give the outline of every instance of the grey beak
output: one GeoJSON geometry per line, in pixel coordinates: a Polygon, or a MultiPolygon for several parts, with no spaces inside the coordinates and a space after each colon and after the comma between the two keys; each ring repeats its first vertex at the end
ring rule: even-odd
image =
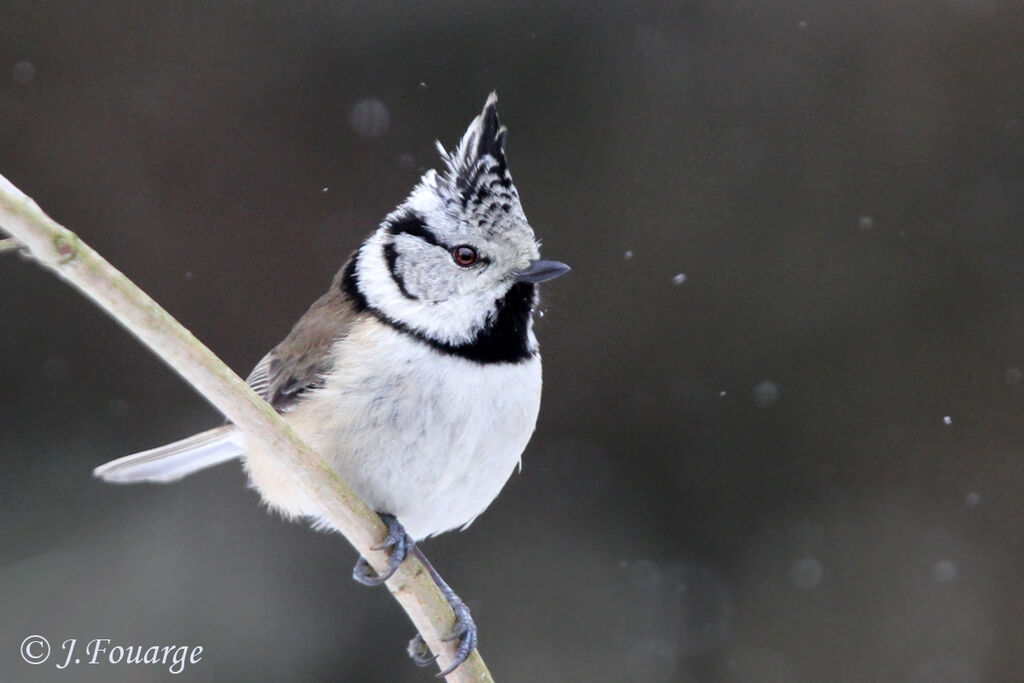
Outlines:
{"type": "Polygon", "coordinates": [[[541,260],[535,260],[530,263],[529,267],[517,274],[516,281],[518,282],[535,284],[556,278],[570,271],[570,267],[563,263],[557,261],[541,260]]]}

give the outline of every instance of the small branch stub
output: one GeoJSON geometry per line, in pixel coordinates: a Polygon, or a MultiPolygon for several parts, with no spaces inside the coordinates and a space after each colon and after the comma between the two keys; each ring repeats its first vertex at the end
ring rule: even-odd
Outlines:
{"type": "Polygon", "coordinates": [[[23,245],[14,238],[5,238],[0,240],[0,254],[16,251],[23,249],[23,245]]]}

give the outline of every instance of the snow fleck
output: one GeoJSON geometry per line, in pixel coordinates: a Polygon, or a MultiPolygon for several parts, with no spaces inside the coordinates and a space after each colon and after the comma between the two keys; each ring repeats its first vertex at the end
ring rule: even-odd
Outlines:
{"type": "Polygon", "coordinates": [[[349,116],[349,123],[352,129],[359,135],[365,137],[378,137],[384,135],[390,129],[390,112],[386,105],[377,98],[364,98],[354,103],[349,116]]]}
{"type": "Polygon", "coordinates": [[[752,397],[755,403],[760,406],[765,407],[773,405],[779,400],[780,392],[780,388],[776,383],[766,380],[756,385],[753,390],[752,397]]]}
{"type": "Polygon", "coordinates": [[[416,165],[416,159],[411,153],[401,153],[396,158],[397,166],[403,170],[410,171],[415,169],[416,165]]]}
{"type": "Polygon", "coordinates": [[[951,416],[948,415],[943,417],[943,423],[946,425],[950,425],[952,424],[952,420],[951,416]]]}
{"type": "Polygon", "coordinates": [[[957,577],[958,572],[954,563],[946,558],[935,563],[932,568],[932,578],[937,583],[948,583],[954,581],[957,577]]]}
{"type": "Polygon", "coordinates": [[[191,281],[193,278],[193,272],[189,270],[190,271],[185,271],[183,274],[183,278],[187,281],[191,281]]]}
{"type": "Polygon", "coordinates": [[[26,61],[22,61],[13,65],[11,69],[11,80],[14,85],[26,85],[35,79],[36,71],[34,65],[26,61]]]}
{"type": "Polygon", "coordinates": [[[329,187],[328,186],[324,186],[321,190],[322,193],[326,193],[329,191],[329,187]]]}
{"type": "Polygon", "coordinates": [[[684,273],[681,273],[674,275],[671,281],[673,285],[677,286],[681,285],[686,281],[687,277],[684,273]]]}
{"type": "Polygon", "coordinates": [[[980,504],[981,500],[980,494],[976,492],[968,492],[965,497],[965,505],[968,507],[975,507],[980,504]]]}
{"type": "Polygon", "coordinates": [[[823,568],[821,564],[817,559],[810,557],[805,557],[796,560],[791,566],[789,572],[789,577],[792,584],[797,588],[801,590],[810,590],[816,588],[821,582],[823,578],[823,568]]]}
{"type": "Polygon", "coordinates": [[[128,402],[121,398],[115,397],[109,401],[106,407],[106,412],[108,416],[115,417],[123,417],[127,415],[129,410],[128,402]]]}
{"type": "Polygon", "coordinates": [[[872,229],[874,224],[873,219],[870,215],[863,215],[859,218],[858,225],[861,231],[867,231],[872,229]]]}
{"type": "Polygon", "coordinates": [[[626,250],[623,255],[624,260],[631,260],[634,256],[634,252],[631,250],[626,250]]]}

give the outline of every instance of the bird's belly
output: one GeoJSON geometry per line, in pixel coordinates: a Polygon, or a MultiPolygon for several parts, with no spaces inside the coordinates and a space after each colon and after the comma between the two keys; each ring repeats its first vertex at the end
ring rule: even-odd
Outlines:
{"type": "MultiPolygon", "coordinates": [[[[534,429],[540,402],[541,370],[539,356],[518,364],[479,364],[440,352],[387,330],[374,342],[338,347],[341,360],[324,385],[288,415],[289,421],[374,510],[395,514],[412,537],[418,539],[470,523],[496,497],[515,468],[534,429]]],[[[290,514],[320,516],[317,506],[281,484],[280,479],[251,459],[247,466],[254,483],[268,502],[290,514]]]]}

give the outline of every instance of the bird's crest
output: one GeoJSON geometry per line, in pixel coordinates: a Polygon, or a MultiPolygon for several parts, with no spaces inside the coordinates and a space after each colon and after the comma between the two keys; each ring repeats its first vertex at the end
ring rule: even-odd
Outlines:
{"type": "Polygon", "coordinates": [[[443,189],[446,202],[451,210],[457,208],[478,216],[478,223],[482,226],[489,221],[497,225],[505,222],[504,217],[521,218],[522,212],[517,191],[508,170],[505,148],[507,128],[500,124],[496,108],[497,96],[493,91],[488,98],[482,111],[470,124],[454,151],[448,153],[438,141],[437,146],[447,169],[439,178],[439,189],[443,189]]]}

